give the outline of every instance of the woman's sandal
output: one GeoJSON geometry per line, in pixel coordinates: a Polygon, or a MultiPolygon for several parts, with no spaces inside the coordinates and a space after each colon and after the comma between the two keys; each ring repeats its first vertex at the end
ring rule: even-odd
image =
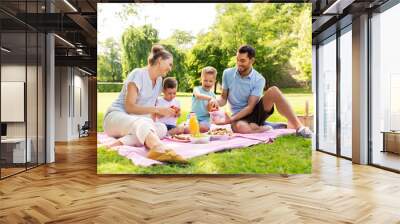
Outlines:
{"type": "Polygon", "coordinates": [[[148,158],[162,162],[184,163],[187,163],[187,160],[186,160],[181,156],[175,153],[173,150],[169,149],[166,150],[162,152],[158,151],[157,151],[153,148],[154,149],[150,149],[147,155],[148,158]]]}

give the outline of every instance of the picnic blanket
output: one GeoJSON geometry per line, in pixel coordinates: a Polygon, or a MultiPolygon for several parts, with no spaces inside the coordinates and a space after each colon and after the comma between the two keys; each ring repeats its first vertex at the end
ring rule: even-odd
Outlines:
{"type": "MultiPolygon", "coordinates": [[[[212,141],[207,144],[197,144],[177,142],[167,139],[162,140],[165,144],[171,147],[175,152],[183,157],[183,158],[188,159],[198,156],[229,149],[240,148],[246,147],[262,143],[270,143],[279,136],[296,133],[294,129],[275,129],[264,133],[248,134],[234,134],[234,137],[228,140],[220,140],[212,141]]],[[[133,164],[144,167],[163,163],[155,160],[149,159],[146,157],[148,150],[143,147],[136,147],[124,145],[111,148],[109,149],[117,151],[119,155],[123,156],[131,160],[133,164]]],[[[115,140],[114,138],[108,136],[104,133],[98,133],[97,139],[100,144],[98,146],[102,145],[115,140]]]]}

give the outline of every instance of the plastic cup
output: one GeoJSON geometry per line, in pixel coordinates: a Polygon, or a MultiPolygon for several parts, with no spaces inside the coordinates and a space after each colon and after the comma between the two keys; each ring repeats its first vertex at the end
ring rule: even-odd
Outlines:
{"type": "Polygon", "coordinates": [[[225,112],[224,112],[220,110],[217,111],[209,112],[210,113],[210,117],[213,122],[216,123],[221,123],[225,121],[225,112]]]}

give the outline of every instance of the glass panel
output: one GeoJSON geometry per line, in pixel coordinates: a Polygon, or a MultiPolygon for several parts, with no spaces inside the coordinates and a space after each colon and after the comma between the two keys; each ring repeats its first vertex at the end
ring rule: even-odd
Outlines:
{"type": "Polygon", "coordinates": [[[318,102],[318,145],[319,149],[325,151],[332,153],[336,153],[336,44],[335,35],[328,40],[320,45],[318,49],[318,102]]]}
{"type": "Polygon", "coordinates": [[[372,163],[398,170],[400,170],[400,105],[398,97],[400,96],[400,64],[398,60],[398,54],[400,51],[400,34],[396,28],[400,19],[400,4],[399,4],[380,14],[374,15],[371,20],[372,30],[372,78],[371,82],[372,94],[371,104],[372,134],[372,163]],[[384,135],[382,132],[389,132],[392,131],[399,131],[398,133],[389,133],[384,135]]]}
{"type": "Polygon", "coordinates": [[[1,142],[2,177],[6,176],[25,170],[26,161],[30,161],[30,150],[26,151],[26,134],[25,111],[26,68],[26,34],[21,32],[22,33],[1,33],[1,44],[3,48],[8,50],[1,50],[2,57],[1,58],[1,121],[3,128],[3,136],[1,142]]]}
{"type": "Polygon", "coordinates": [[[45,0],[38,1],[0,1],[0,7],[11,14],[0,12],[1,40],[1,79],[2,101],[0,109],[2,113],[2,133],[3,137],[0,152],[0,156],[1,178],[7,176],[45,162],[45,105],[44,101],[45,97],[45,76],[44,72],[45,58],[45,35],[39,33],[33,28],[13,18],[16,17],[23,21],[28,18],[25,13],[45,13],[45,0]],[[3,100],[3,96],[7,96],[7,100],[3,100]]]}
{"type": "Polygon", "coordinates": [[[29,168],[37,165],[38,155],[37,130],[38,125],[37,124],[38,120],[37,117],[38,113],[37,109],[37,89],[37,82],[38,66],[37,68],[38,60],[38,36],[36,32],[27,33],[28,43],[27,48],[28,46],[27,79],[27,109],[27,135],[28,149],[30,148],[31,153],[30,154],[31,158],[29,163],[27,164],[29,168]]]}
{"type": "Polygon", "coordinates": [[[341,35],[340,40],[340,62],[341,66],[340,89],[340,109],[341,131],[341,155],[351,158],[352,156],[352,34],[351,30],[341,35]]]}

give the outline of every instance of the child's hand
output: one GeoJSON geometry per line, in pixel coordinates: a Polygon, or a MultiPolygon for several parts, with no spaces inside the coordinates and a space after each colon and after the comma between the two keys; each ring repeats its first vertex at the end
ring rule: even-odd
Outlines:
{"type": "Polygon", "coordinates": [[[218,111],[219,109],[219,107],[217,103],[216,104],[214,100],[210,100],[207,105],[207,109],[209,112],[218,111]]]}
{"type": "Polygon", "coordinates": [[[175,117],[179,117],[180,115],[180,108],[173,105],[170,107],[175,110],[175,117]]]}
{"type": "Polygon", "coordinates": [[[151,117],[151,118],[155,123],[157,120],[157,115],[156,114],[152,114],[151,117]]]}

